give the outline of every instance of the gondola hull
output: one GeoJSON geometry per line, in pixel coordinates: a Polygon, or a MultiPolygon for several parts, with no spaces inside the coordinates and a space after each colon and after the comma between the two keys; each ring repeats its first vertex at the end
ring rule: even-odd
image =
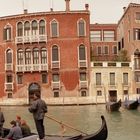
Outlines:
{"type": "Polygon", "coordinates": [[[119,110],[121,106],[121,100],[117,101],[119,102],[110,102],[106,103],[106,109],[111,112],[114,111],[119,111],[119,110]]]}
{"type": "Polygon", "coordinates": [[[126,109],[133,110],[137,109],[139,105],[138,100],[134,101],[128,101],[124,102],[124,106],[126,109]]]}
{"type": "MultiPolygon", "coordinates": [[[[46,139],[49,140],[63,140],[61,139],[66,140],[106,140],[108,135],[108,131],[106,123],[104,116],[101,116],[102,121],[102,125],[100,129],[95,133],[87,135],[83,135],[71,136],[62,136],[50,135],[46,135],[46,139]]],[[[32,136],[25,137],[19,140],[36,140],[38,136],[35,134],[30,135],[32,136]]],[[[8,133],[9,129],[4,129],[4,134],[6,135],[8,133]]],[[[3,138],[1,139],[0,140],[5,140],[7,139],[3,138]]]]}

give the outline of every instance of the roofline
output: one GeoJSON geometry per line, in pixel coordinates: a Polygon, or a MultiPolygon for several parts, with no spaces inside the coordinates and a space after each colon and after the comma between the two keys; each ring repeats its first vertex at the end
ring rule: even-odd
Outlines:
{"type": "Polygon", "coordinates": [[[121,21],[126,14],[127,12],[130,8],[131,7],[140,7],[140,4],[134,3],[130,3],[124,12],[122,16],[118,22],[118,26],[119,25],[121,21]]]}
{"type": "Polygon", "coordinates": [[[53,15],[62,14],[78,14],[76,13],[80,14],[84,14],[82,13],[89,14],[90,14],[90,11],[86,10],[79,10],[77,11],[68,11],[70,12],[62,11],[55,11],[41,12],[30,13],[24,14],[11,15],[7,16],[0,17],[0,20],[10,19],[24,17],[33,16],[46,15],[50,15],[55,14],[53,15]]]}

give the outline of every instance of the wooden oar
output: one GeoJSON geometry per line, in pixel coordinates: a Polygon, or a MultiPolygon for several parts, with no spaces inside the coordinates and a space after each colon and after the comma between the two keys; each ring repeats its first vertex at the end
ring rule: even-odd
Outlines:
{"type": "Polygon", "coordinates": [[[80,130],[73,127],[68,124],[64,123],[61,122],[63,121],[60,121],[48,115],[46,115],[44,116],[56,122],[61,125],[63,125],[76,131],[81,133],[85,135],[89,135],[88,134],[80,130]]]}

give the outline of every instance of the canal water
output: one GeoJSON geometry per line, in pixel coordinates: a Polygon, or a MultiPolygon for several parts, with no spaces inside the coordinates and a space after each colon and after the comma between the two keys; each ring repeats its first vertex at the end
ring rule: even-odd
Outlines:
{"type": "MultiPolygon", "coordinates": [[[[108,139],[106,140],[140,140],[140,107],[136,110],[128,110],[121,108],[119,112],[115,112],[111,113],[107,112],[105,108],[105,105],[87,105],[83,106],[48,106],[48,115],[52,116],[54,118],[75,128],[90,134],[95,132],[100,128],[101,124],[101,120],[100,116],[104,114],[107,123],[108,129],[108,139]]],[[[20,106],[21,107],[13,106],[4,106],[3,105],[2,110],[4,113],[6,121],[4,125],[6,127],[10,127],[10,121],[15,119],[16,115],[20,115],[23,119],[25,119],[31,128],[32,132],[36,132],[36,130],[32,116],[33,115],[28,112],[28,107],[24,107],[20,106]]],[[[62,131],[61,126],[59,125],[55,122],[45,117],[45,125],[46,133],[49,134],[56,134],[60,135],[62,131]]],[[[64,135],[74,135],[79,134],[79,133],[66,127],[66,131],[64,135]]]]}

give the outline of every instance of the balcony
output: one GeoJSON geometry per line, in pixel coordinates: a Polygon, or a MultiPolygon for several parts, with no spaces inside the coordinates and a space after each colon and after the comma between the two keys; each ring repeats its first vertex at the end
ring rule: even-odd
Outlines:
{"type": "Polygon", "coordinates": [[[30,36],[24,36],[16,37],[15,40],[16,44],[21,44],[28,43],[41,42],[47,42],[47,35],[34,35],[30,36]]]}
{"type": "Polygon", "coordinates": [[[52,69],[59,69],[60,67],[60,61],[52,61],[51,66],[52,69]]]}
{"type": "Polygon", "coordinates": [[[17,65],[16,67],[16,71],[19,72],[27,72],[40,71],[48,71],[48,64],[31,64],[29,65],[17,65]]]}
{"type": "Polygon", "coordinates": [[[52,80],[51,86],[53,90],[58,89],[60,89],[60,81],[55,82],[53,81],[52,80]]]}
{"type": "Polygon", "coordinates": [[[88,81],[80,81],[79,84],[79,88],[82,89],[88,89],[88,81]]]}
{"type": "Polygon", "coordinates": [[[13,83],[5,83],[5,91],[13,91],[13,83]]]}
{"type": "Polygon", "coordinates": [[[13,71],[13,64],[12,63],[8,64],[9,63],[5,64],[5,70],[8,71],[13,71]]]}
{"type": "Polygon", "coordinates": [[[78,67],[81,68],[86,68],[87,66],[87,60],[79,60],[79,62],[78,67]]]}

